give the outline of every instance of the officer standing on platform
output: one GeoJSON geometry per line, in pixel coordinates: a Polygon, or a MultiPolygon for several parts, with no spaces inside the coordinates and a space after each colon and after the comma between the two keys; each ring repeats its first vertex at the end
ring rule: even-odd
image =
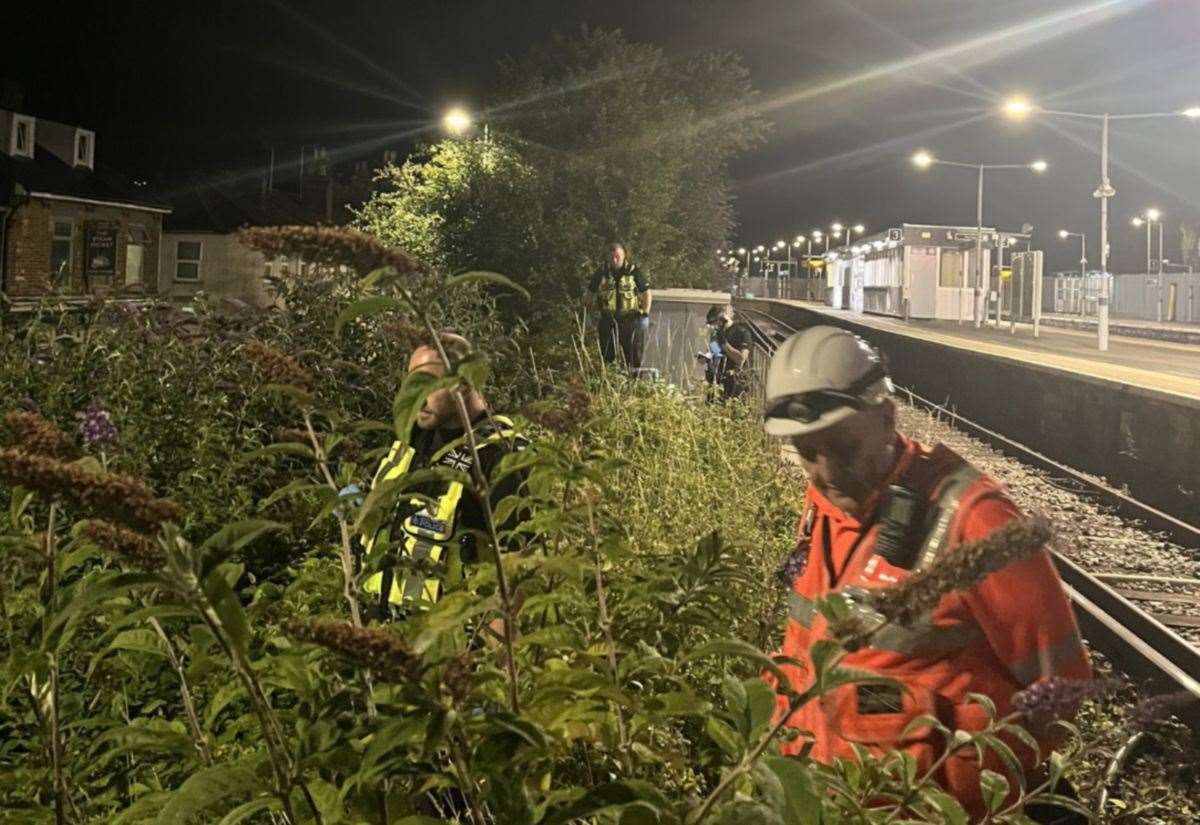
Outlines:
{"type": "MultiPolygon", "coordinates": [[[[478,535],[488,535],[488,521],[483,501],[463,483],[439,481],[420,486],[412,491],[426,497],[412,499],[408,516],[386,522],[361,539],[366,555],[386,544],[397,557],[397,564],[367,577],[361,585],[370,616],[381,619],[398,618],[411,611],[428,607],[440,598],[445,588],[462,581],[465,566],[478,561],[478,535]]],[[[473,388],[440,388],[427,395],[408,440],[396,440],[374,475],[373,487],[412,472],[433,467],[442,467],[473,475],[474,456],[455,395],[460,395],[472,428],[482,475],[491,483],[489,501],[493,512],[502,499],[517,493],[525,478],[517,471],[492,484],[491,475],[503,457],[511,451],[523,449],[527,441],[515,434],[512,422],[504,416],[489,414],[485,398],[473,388]]],[[[440,379],[448,374],[439,350],[432,342],[416,347],[409,360],[408,374],[422,372],[440,379]]],[[[461,336],[444,332],[439,334],[439,343],[454,362],[470,354],[470,344],[461,336]]],[[[516,513],[507,523],[495,526],[502,535],[518,519],[516,513]]]]}
{"type": "Polygon", "coordinates": [[[617,243],[612,245],[607,262],[593,274],[584,301],[585,308],[590,310],[594,304],[599,308],[598,331],[602,358],[607,363],[614,362],[619,351],[623,363],[632,371],[640,370],[652,299],[649,284],[641,270],[629,260],[624,245],[617,243]]]}
{"type": "MultiPolygon", "coordinates": [[[[789,610],[781,653],[810,666],[813,644],[831,637],[828,625],[813,603],[836,591],[859,605],[868,590],[892,586],[956,550],[961,542],[980,539],[1022,515],[1001,486],[944,446],[927,447],[898,433],[889,377],[879,356],[867,343],[845,330],[819,325],[794,334],[782,344],[768,366],[765,391],[765,430],[790,441],[809,480],[796,551],[784,570],[790,585],[789,610]]],[[[1011,712],[1013,694],[1049,677],[1090,680],[1090,668],[1067,597],[1048,553],[1039,550],[997,571],[969,589],[945,595],[934,610],[909,626],[887,625],[842,661],[843,666],[883,675],[901,684],[902,690],[864,684],[841,686],[794,712],[787,725],[808,733],[784,745],[784,753],[795,754],[811,739],[814,760],[854,759],[854,745],[878,755],[897,748],[910,751],[924,773],[944,750],[945,742],[930,728],[911,730],[910,723],[919,716],[932,715],[952,730],[980,731],[988,724],[985,709],[967,699],[970,692],[988,696],[1001,717],[1011,712]]],[[[981,768],[973,747],[951,755],[933,777],[975,817],[983,812],[979,783],[981,768]]],[[[1016,743],[1014,747],[1028,774],[1046,757],[1051,742],[1045,732],[1032,731],[1043,748],[1039,755],[1016,743]]],[[[1030,808],[1024,813],[1036,822],[1085,822],[1068,811],[1030,808]]],[[[787,665],[782,668],[795,690],[802,691],[812,682],[811,669],[787,665]]],[[[982,767],[1003,772],[993,754],[982,767]]],[[[789,706],[784,696],[778,697],[781,713],[789,706]]]]}

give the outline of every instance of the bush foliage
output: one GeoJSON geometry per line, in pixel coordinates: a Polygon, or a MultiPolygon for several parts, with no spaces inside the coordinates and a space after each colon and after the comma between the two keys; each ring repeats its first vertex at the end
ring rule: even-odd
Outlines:
{"type": "MultiPolygon", "coordinates": [[[[10,448],[0,454],[0,486],[9,501],[0,528],[7,565],[0,576],[4,666],[0,711],[0,804],[11,822],[562,823],[817,823],[879,821],[965,822],[965,813],[902,753],[829,767],[774,754],[782,730],[774,692],[758,674],[778,671],[778,661],[764,652],[781,620],[781,594],[770,573],[789,548],[799,485],[763,447],[759,428],[746,409],[697,406],[673,392],[587,367],[520,366],[519,346],[499,331],[479,291],[512,286],[491,272],[444,279],[422,269],[401,276],[393,263],[366,274],[346,250],[368,241],[329,231],[304,238],[347,262],[284,285],[288,310],[246,320],[99,306],[76,318],[47,314],[3,331],[0,388],[29,411],[8,416],[10,448]],[[383,545],[356,565],[356,534],[391,517],[412,479],[381,485],[357,502],[338,494],[351,481],[367,490],[375,465],[392,438],[406,438],[415,412],[439,380],[403,369],[414,340],[451,320],[478,343],[475,352],[449,364],[453,382],[489,389],[517,417],[530,446],[501,460],[493,478],[458,474],[482,495],[507,472],[528,474],[520,493],[497,504],[493,526],[521,514],[510,536],[493,527],[481,538],[482,560],[430,610],[399,622],[365,625],[356,594],[363,575],[404,562],[383,545]]],[[[839,667],[839,646],[830,642],[816,653],[817,681],[805,694],[782,694],[794,708],[863,675],[839,667]]],[[[1023,793],[989,772],[987,794],[997,821],[1013,821],[1023,793]]],[[[1010,717],[981,734],[947,737],[953,746],[1008,750],[997,731],[1023,736],[1010,717]]],[[[280,232],[255,243],[297,241],[280,232]]]]}

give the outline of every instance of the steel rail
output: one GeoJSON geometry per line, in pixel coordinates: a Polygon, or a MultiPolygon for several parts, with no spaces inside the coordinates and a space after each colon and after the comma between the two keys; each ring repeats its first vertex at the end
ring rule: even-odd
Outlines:
{"type": "MultiPolygon", "coordinates": [[[[1068,594],[1076,608],[1076,614],[1084,637],[1130,676],[1148,681],[1158,691],[1174,693],[1184,691],[1197,699],[1176,712],[1194,731],[1200,731],[1200,650],[1167,627],[1163,623],[1052,547],[1051,555],[1068,594]]],[[[1032,463],[1066,472],[1074,479],[1102,496],[1116,492],[1122,504],[1142,511],[1159,512],[1072,469],[1051,460],[1020,444],[905,390],[910,398],[949,415],[960,428],[995,439],[1033,459],[1032,463]]],[[[793,333],[795,328],[764,311],[750,308],[738,308],[743,316],[759,316],[772,328],[768,333],[748,317],[747,321],[767,356],[773,352],[780,332],[793,333]]],[[[1200,534],[1197,528],[1180,521],[1182,525],[1200,534]]]]}

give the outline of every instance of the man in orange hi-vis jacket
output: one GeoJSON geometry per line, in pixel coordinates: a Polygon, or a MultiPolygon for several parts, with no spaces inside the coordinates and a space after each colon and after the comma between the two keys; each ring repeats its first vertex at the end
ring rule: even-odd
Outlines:
{"type": "MultiPolygon", "coordinates": [[[[961,542],[981,538],[1021,515],[1001,487],[944,446],[929,448],[896,432],[890,380],[879,356],[868,344],[845,330],[822,326],[797,332],[778,349],[767,369],[765,419],[766,433],[790,440],[810,481],[796,551],[782,570],[790,586],[789,613],[781,653],[809,665],[812,644],[831,637],[826,621],[815,608],[815,600],[836,591],[861,605],[868,590],[893,586],[954,550],[961,542]]],[[[855,743],[878,755],[902,747],[914,755],[924,772],[946,748],[942,737],[928,727],[905,731],[916,716],[932,715],[952,730],[976,731],[987,726],[987,711],[967,699],[970,692],[989,696],[1001,717],[1012,710],[1014,693],[1053,677],[1084,681],[1092,675],[1072,611],[1048,554],[1040,550],[1000,569],[968,589],[943,596],[936,608],[914,623],[886,625],[870,636],[867,645],[848,654],[842,664],[891,678],[899,687],[858,684],[841,687],[798,709],[787,725],[808,733],[784,745],[784,753],[797,753],[810,741],[812,758],[828,763],[839,757],[851,759],[855,743]]],[[[979,782],[981,767],[1004,771],[994,757],[980,766],[974,747],[951,755],[935,779],[976,817],[983,811],[979,782]]],[[[1035,771],[1052,744],[1045,733],[1034,731],[1043,746],[1039,755],[1019,744],[1015,748],[1027,771],[1035,771]]],[[[801,692],[811,684],[810,668],[783,667],[793,689],[801,692]]],[[[1057,809],[1045,822],[1073,822],[1073,814],[1057,809]]],[[[780,713],[786,711],[789,701],[779,696],[780,713]]],[[[1029,808],[1031,818],[1048,814],[1029,808]]]]}

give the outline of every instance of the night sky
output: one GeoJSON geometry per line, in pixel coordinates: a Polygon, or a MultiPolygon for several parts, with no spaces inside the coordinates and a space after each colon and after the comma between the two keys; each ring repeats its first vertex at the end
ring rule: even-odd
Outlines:
{"type": "MultiPolygon", "coordinates": [[[[1200,103],[1200,3],[1195,0],[765,0],[557,1],[240,0],[73,3],[38,0],[6,5],[0,75],[25,84],[24,111],[96,129],[99,160],[162,185],[190,174],[260,166],[273,144],[283,160],[307,142],[377,152],[434,136],[429,127],[447,103],[477,101],[503,54],[522,53],[553,30],[574,31],[583,23],[622,29],[631,39],[653,41],[677,58],[713,48],[736,51],[749,67],[773,126],[767,144],[733,167],[741,226],[739,242],[765,242],[840,220],[879,229],[905,222],[974,223],[974,173],[942,166],[920,173],[908,160],[917,148],[964,162],[1050,162],[1045,177],[1022,171],[996,172],[987,182],[984,222],[1012,229],[1032,222],[1049,271],[1077,266],[1078,242],[1060,242],[1058,228],[1087,231],[1092,264],[1098,260],[1098,210],[1091,196],[1099,177],[1099,128],[1088,122],[1041,118],[1015,125],[994,114],[1005,95],[1018,91],[1050,108],[1096,112],[1174,111],[1200,103]]],[[[1200,122],[1172,118],[1113,125],[1113,271],[1141,268],[1145,236],[1128,223],[1136,212],[1153,205],[1166,212],[1168,258],[1178,259],[1178,221],[1200,222],[1200,122]]]]}

